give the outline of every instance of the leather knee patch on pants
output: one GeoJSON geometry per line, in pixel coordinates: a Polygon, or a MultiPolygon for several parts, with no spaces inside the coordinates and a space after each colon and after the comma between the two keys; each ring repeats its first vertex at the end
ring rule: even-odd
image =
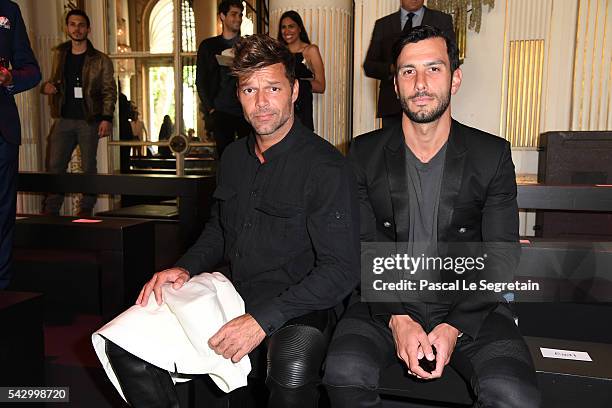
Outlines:
{"type": "Polygon", "coordinates": [[[289,388],[297,388],[307,384],[320,381],[320,375],[321,365],[325,356],[327,342],[323,333],[314,327],[299,325],[283,327],[270,338],[268,352],[268,380],[272,379],[281,386],[289,388]]]}

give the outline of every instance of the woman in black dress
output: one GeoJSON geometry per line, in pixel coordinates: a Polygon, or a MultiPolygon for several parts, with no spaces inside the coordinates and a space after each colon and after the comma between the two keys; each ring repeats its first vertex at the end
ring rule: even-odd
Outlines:
{"type": "Polygon", "coordinates": [[[299,80],[299,95],[295,105],[295,113],[304,125],[314,131],[313,117],[312,94],[325,92],[325,74],[323,61],[317,45],[311,44],[301,17],[297,12],[292,10],[284,13],[280,19],[277,39],[281,42],[285,44],[296,58],[296,76],[299,80]]]}

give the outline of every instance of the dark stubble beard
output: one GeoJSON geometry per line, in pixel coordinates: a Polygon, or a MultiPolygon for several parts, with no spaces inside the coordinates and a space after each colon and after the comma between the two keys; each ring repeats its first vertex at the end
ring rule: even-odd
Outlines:
{"type": "MultiPolygon", "coordinates": [[[[290,119],[291,115],[291,106],[292,102],[287,105],[284,114],[278,118],[277,122],[273,124],[270,128],[259,127],[259,130],[255,125],[255,120],[249,120],[256,134],[260,136],[267,136],[275,132],[286,123],[290,119]]],[[[257,113],[265,113],[268,111],[261,111],[257,113]]]]}
{"type": "Polygon", "coordinates": [[[88,39],[88,35],[86,34],[82,37],[84,38],[77,38],[73,37],[69,32],[68,37],[72,40],[78,42],[82,42],[87,40],[88,39]]]}
{"type": "Polygon", "coordinates": [[[413,122],[422,124],[434,122],[441,117],[448,107],[450,103],[450,88],[441,99],[436,95],[425,92],[419,92],[409,97],[400,96],[400,101],[403,112],[407,115],[409,119],[413,122]],[[420,111],[420,112],[411,111],[409,107],[409,100],[415,98],[424,96],[432,97],[440,103],[431,111],[427,112],[420,111]]]}

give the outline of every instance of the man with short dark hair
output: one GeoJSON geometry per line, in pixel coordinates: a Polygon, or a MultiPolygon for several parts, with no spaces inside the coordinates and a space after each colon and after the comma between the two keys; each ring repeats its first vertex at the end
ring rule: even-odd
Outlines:
{"type": "Polygon", "coordinates": [[[237,138],[246,137],[250,133],[251,128],[244,118],[240,104],[236,97],[236,80],[230,73],[230,55],[225,55],[227,63],[221,65],[217,59],[225,52],[227,53],[240,38],[240,29],[243,13],[243,3],[239,0],[223,0],[218,7],[218,14],[222,24],[222,31],[221,35],[203,40],[198,48],[197,63],[196,84],[207,130],[211,132],[216,144],[217,154],[219,159],[227,146],[237,138]]]}
{"type": "MultiPolygon", "coordinates": [[[[462,75],[454,41],[432,26],[421,26],[411,30],[394,45],[395,89],[403,110],[401,126],[386,128],[356,137],[349,155],[357,178],[360,207],[362,241],[381,244],[390,243],[408,257],[456,262],[457,267],[421,267],[414,270],[418,288],[407,291],[371,293],[362,274],[362,293],[370,303],[354,303],[339,323],[327,356],[324,379],[333,407],[381,407],[378,391],[380,373],[390,365],[402,363],[414,377],[427,380],[439,378],[448,363],[468,382],[476,395],[478,407],[539,407],[540,397],[530,353],[501,294],[472,288],[472,283],[510,281],[518,261],[518,216],[515,176],[509,142],[460,123],[451,118],[450,101],[461,85],[462,75]],[[421,288],[421,280],[447,286],[442,290],[421,288]],[[461,269],[468,258],[483,265],[467,271],[461,269]],[[448,285],[459,281],[458,288],[448,285]]],[[[413,275],[394,273],[391,268],[376,277],[406,278],[413,275]]]]}
{"type": "MultiPolygon", "coordinates": [[[[222,261],[229,264],[228,276],[245,301],[246,313],[226,323],[208,341],[209,348],[235,363],[253,351],[267,353],[267,386],[270,392],[268,407],[317,407],[321,364],[336,320],[334,309],[357,283],[359,258],[358,211],[354,179],[349,165],[335,148],[294,119],[294,104],[298,96],[299,83],[295,78],[293,56],[285,46],[268,36],[260,34],[243,38],[236,44],[233,71],[238,79],[238,97],[246,117],[255,133],[230,145],[223,156],[218,169],[213,212],[199,239],[177,263],[175,267],[156,273],[141,291],[137,303],[145,307],[152,291],[158,303],[162,302],[161,285],[170,284],[177,290],[194,275],[213,271],[222,261]]],[[[111,342],[107,342],[107,352],[128,401],[136,407],[172,406],[176,398],[168,373],[136,358],[111,342]],[[144,392],[148,389],[156,389],[158,393],[144,392]]]]}
{"type": "Polygon", "coordinates": [[[392,59],[392,47],[396,40],[404,33],[415,27],[422,25],[428,25],[438,28],[451,38],[455,38],[451,16],[442,12],[424,6],[424,0],[400,0],[400,7],[398,11],[379,19],[375,23],[371,40],[363,66],[366,76],[380,80],[377,107],[377,117],[382,118],[382,128],[392,126],[401,122],[402,112],[400,104],[395,94],[393,78],[395,74],[395,68],[392,59]]]}
{"type": "MultiPolygon", "coordinates": [[[[65,29],[70,40],[59,45],[55,48],[51,78],[42,85],[42,93],[50,96],[51,115],[55,120],[49,139],[47,166],[47,172],[59,174],[65,173],[74,149],[79,145],[81,156],[81,166],[84,174],[93,174],[97,172],[97,150],[99,138],[110,136],[112,132],[112,122],[117,96],[117,90],[115,85],[113,64],[108,56],[94,48],[88,38],[90,31],[90,21],[84,10],[74,9],[67,12],[65,29]]],[[[58,215],[64,199],[62,194],[51,194],[46,197],[44,204],[44,213],[52,215],[58,215]]],[[[91,216],[96,200],[96,196],[83,194],[77,216],[91,216]]]]}
{"type": "Polygon", "coordinates": [[[18,110],[15,102],[14,95],[32,88],[40,81],[41,77],[39,66],[32,51],[23,19],[18,5],[12,1],[0,1],[0,290],[7,287],[11,278],[10,267],[16,207],[16,195],[19,148],[21,140],[21,128],[18,110]]]}

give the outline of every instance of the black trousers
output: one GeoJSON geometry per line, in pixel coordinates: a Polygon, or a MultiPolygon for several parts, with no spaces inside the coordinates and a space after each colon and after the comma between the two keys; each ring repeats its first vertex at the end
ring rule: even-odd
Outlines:
{"type": "MultiPolygon", "coordinates": [[[[259,372],[261,356],[266,356],[265,373],[265,383],[269,392],[267,407],[289,408],[293,407],[316,408],[318,404],[321,367],[335,322],[335,315],[333,310],[313,312],[290,321],[264,341],[264,343],[250,354],[254,376],[259,372]]],[[[169,373],[132,355],[108,340],[105,349],[126,398],[133,407],[156,408],[179,407],[178,397],[169,373]]],[[[244,389],[238,389],[227,395],[223,395],[218,398],[233,402],[232,406],[240,407],[249,406],[249,402],[244,400],[248,394],[244,389]]]]}
{"type": "MultiPolygon", "coordinates": [[[[529,351],[507,308],[499,307],[486,318],[476,340],[464,335],[459,338],[449,363],[471,386],[476,397],[475,407],[522,408],[535,408],[541,405],[535,372],[529,351]]],[[[380,371],[398,362],[391,330],[381,322],[371,319],[367,304],[355,303],[338,324],[331,343],[325,365],[325,375],[323,379],[333,408],[349,407],[353,408],[382,407],[378,391],[380,371]]],[[[428,324],[424,329],[428,332],[442,321],[447,312],[446,308],[432,306],[427,316],[428,324]]]]}
{"type": "Polygon", "coordinates": [[[215,111],[208,118],[213,122],[209,125],[216,144],[217,154],[220,159],[225,148],[236,139],[248,136],[252,130],[250,124],[245,120],[243,116],[239,117],[225,112],[215,111]]]}

